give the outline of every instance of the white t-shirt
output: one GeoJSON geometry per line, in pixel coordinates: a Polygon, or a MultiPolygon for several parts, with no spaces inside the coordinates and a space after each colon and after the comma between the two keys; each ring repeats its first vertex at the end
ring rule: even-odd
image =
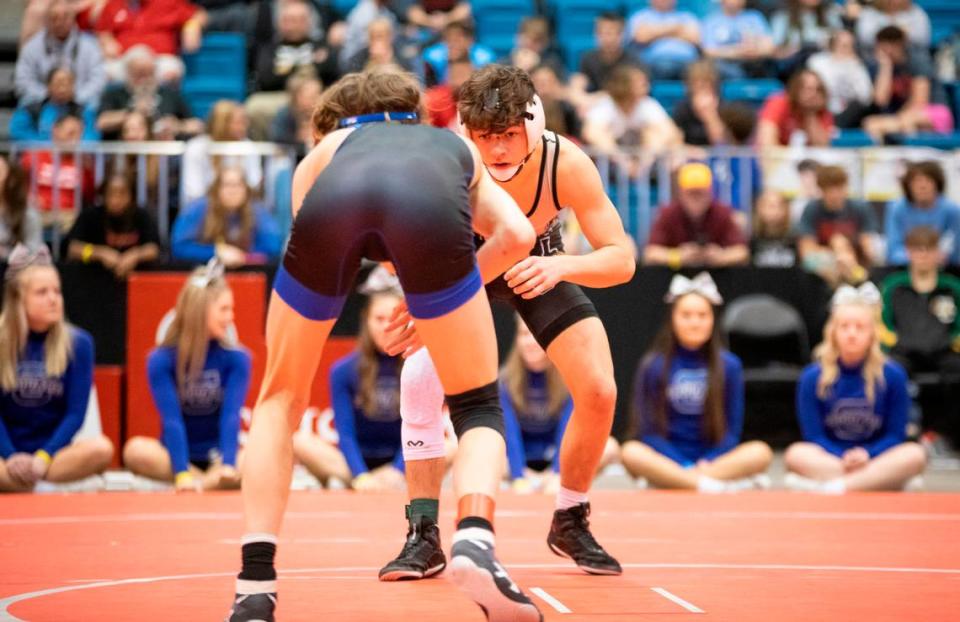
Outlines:
{"type": "Polygon", "coordinates": [[[641,144],[626,137],[630,134],[640,134],[648,126],[670,120],[667,113],[657,101],[648,96],[640,100],[634,107],[628,116],[615,103],[609,95],[605,95],[587,112],[587,122],[608,128],[619,144],[626,138],[626,142],[632,144],[641,144]]]}
{"type": "Polygon", "coordinates": [[[829,96],[828,107],[831,113],[835,115],[844,111],[852,102],[856,101],[866,105],[870,103],[873,92],[873,85],[866,67],[858,58],[837,59],[829,52],[821,52],[811,56],[807,62],[808,68],[817,73],[824,82],[829,96]]]}

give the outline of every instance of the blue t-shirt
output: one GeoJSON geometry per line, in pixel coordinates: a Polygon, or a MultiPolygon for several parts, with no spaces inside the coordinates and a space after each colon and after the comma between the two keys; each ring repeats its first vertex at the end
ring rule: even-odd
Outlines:
{"type": "Polygon", "coordinates": [[[924,226],[932,228],[941,234],[940,246],[947,251],[948,264],[960,265],[960,208],[941,194],[932,207],[923,209],[912,206],[905,198],[892,202],[885,211],[885,224],[884,233],[887,239],[887,263],[895,265],[904,265],[908,263],[905,241],[906,236],[914,227],[924,226]]]}
{"type": "MultiPolygon", "coordinates": [[[[202,263],[210,260],[215,254],[215,244],[204,242],[202,237],[207,208],[207,198],[200,198],[186,206],[178,215],[174,222],[171,234],[171,251],[174,259],[202,263]]],[[[251,233],[250,247],[246,251],[263,254],[268,260],[277,260],[283,245],[283,235],[272,216],[263,206],[257,204],[253,206],[255,220],[251,233]]],[[[230,236],[232,231],[238,230],[240,224],[239,217],[232,218],[228,230],[228,243],[237,244],[230,236]]]]}
{"type": "Polygon", "coordinates": [[[711,156],[708,163],[713,173],[713,185],[714,195],[718,201],[732,207],[738,211],[748,213],[752,210],[751,198],[759,195],[762,190],[762,171],[757,158],[739,156],[729,157],[711,156]]]}
{"type": "Polygon", "coordinates": [[[739,44],[745,39],[751,37],[757,38],[764,37],[771,37],[771,29],[765,17],[759,11],[748,9],[733,15],[728,15],[721,11],[714,12],[705,19],[701,30],[702,34],[702,46],[706,51],[739,44]]]}
{"type": "MultiPolygon", "coordinates": [[[[689,62],[696,60],[699,54],[696,46],[683,39],[672,37],[661,37],[644,46],[634,43],[634,48],[638,53],[641,60],[647,63],[652,63],[658,60],[689,62]]],[[[633,33],[639,25],[655,25],[659,26],[674,25],[693,26],[699,30],[699,22],[694,14],[684,11],[658,11],[651,8],[636,11],[630,19],[626,30],[628,38],[632,39],[633,33]]]]}
{"type": "Polygon", "coordinates": [[[210,460],[214,452],[219,452],[224,465],[235,466],[240,425],[240,412],[250,383],[251,357],[246,350],[225,348],[216,341],[210,341],[203,371],[183,388],[178,390],[176,375],[176,347],[157,347],[148,356],[147,367],[149,386],[156,406],[161,415],[163,443],[169,452],[174,473],[179,473],[189,470],[189,461],[204,462],[210,460]]]}
{"type": "Polygon", "coordinates": [[[549,412],[549,398],[546,373],[528,372],[528,384],[525,391],[526,409],[518,411],[509,394],[506,385],[501,382],[500,389],[500,400],[504,414],[507,454],[511,476],[514,479],[523,477],[524,468],[529,462],[550,461],[554,472],[559,472],[559,449],[565,429],[573,410],[573,401],[569,396],[557,412],[549,412]]]}
{"type": "Polygon", "coordinates": [[[816,444],[838,457],[851,448],[862,447],[873,457],[905,441],[910,398],[907,392],[907,376],[901,365],[888,360],[883,367],[884,382],[875,386],[875,403],[867,401],[861,367],[849,368],[841,364],[839,377],[824,400],[817,396],[817,385],[822,369],[819,362],[808,366],[801,375],[797,390],[797,413],[804,440],[816,444]]]}
{"type": "Polygon", "coordinates": [[[339,447],[354,477],[369,471],[367,460],[378,460],[393,459],[393,467],[404,470],[401,440],[399,357],[378,355],[378,375],[374,386],[376,409],[371,412],[364,411],[360,404],[359,352],[355,352],[335,362],[330,371],[330,386],[335,426],[339,436],[339,447]]]}
{"type": "MultiPolygon", "coordinates": [[[[19,106],[14,113],[10,120],[9,130],[10,138],[17,141],[46,141],[51,140],[53,127],[58,118],[68,110],[69,104],[59,104],[48,101],[37,107],[33,105],[19,106]]],[[[97,110],[90,106],[82,107],[83,132],[80,140],[87,141],[96,141],[100,139],[100,134],[96,125],[97,110]]]]}
{"type": "Polygon", "coordinates": [[[663,383],[663,355],[655,355],[638,371],[635,389],[635,406],[639,420],[637,439],[683,466],[691,466],[701,459],[713,460],[737,446],[742,431],[744,412],[744,386],[741,361],[729,351],[722,351],[724,374],[724,400],[725,432],[719,443],[713,443],[704,438],[704,407],[708,385],[707,360],[702,352],[678,348],[672,360],[665,389],[663,383]],[[660,431],[656,423],[656,408],[663,391],[666,390],[665,411],[667,422],[666,435],[660,431]]]}
{"type": "Polygon", "coordinates": [[[94,345],[91,336],[86,331],[70,325],[73,351],[63,376],[57,377],[46,376],[44,347],[47,333],[29,333],[24,354],[18,362],[16,389],[12,392],[0,391],[0,456],[4,459],[17,452],[33,453],[42,449],[52,457],[70,443],[83,424],[93,380],[94,358],[94,345]]]}

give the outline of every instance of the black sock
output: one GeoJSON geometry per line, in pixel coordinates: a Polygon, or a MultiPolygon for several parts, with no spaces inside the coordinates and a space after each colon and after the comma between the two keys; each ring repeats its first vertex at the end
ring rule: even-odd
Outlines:
{"type": "Polygon", "coordinates": [[[492,523],[485,518],[474,516],[466,516],[457,523],[457,530],[475,527],[481,528],[492,532],[494,531],[492,523]]]}
{"type": "Polygon", "coordinates": [[[240,580],[261,581],[274,581],[277,576],[274,567],[274,559],[276,551],[276,544],[262,541],[257,541],[242,544],[242,570],[238,576],[240,580]]]}

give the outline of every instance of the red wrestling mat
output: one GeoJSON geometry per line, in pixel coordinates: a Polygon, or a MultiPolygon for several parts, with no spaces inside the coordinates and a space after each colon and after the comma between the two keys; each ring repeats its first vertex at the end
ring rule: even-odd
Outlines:
{"type": "MultiPolygon", "coordinates": [[[[590,577],[549,552],[544,542],[553,501],[549,498],[502,495],[498,515],[499,557],[551,620],[639,620],[808,621],[956,620],[960,613],[960,495],[907,494],[828,497],[772,492],[722,496],[605,490],[593,494],[595,535],[626,567],[622,577],[590,577]]],[[[67,621],[221,621],[229,606],[240,555],[241,501],[238,494],[175,495],[116,493],[74,496],[3,496],[0,505],[0,620],[67,621]]],[[[442,577],[414,583],[379,584],[375,572],[400,549],[405,531],[401,496],[340,493],[293,493],[277,557],[281,581],[279,619],[285,621],[483,621],[482,613],[442,577]]],[[[440,517],[447,546],[452,529],[452,505],[447,498],[440,517]]]]}

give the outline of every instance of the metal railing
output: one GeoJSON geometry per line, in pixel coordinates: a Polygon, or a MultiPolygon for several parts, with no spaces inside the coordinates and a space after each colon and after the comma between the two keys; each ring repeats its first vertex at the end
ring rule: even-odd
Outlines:
{"type": "MultiPolygon", "coordinates": [[[[708,162],[714,173],[716,197],[742,211],[748,223],[756,195],[761,189],[776,189],[789,199],[802,198],[806,190],[797,166],[805,160],[843,166],[849,174],[851,196],[871,201],[887,201],[901,196],[900,181],[906,162],[920,160],[935,160],[941,163],[948,177],[947,193],[960,203],[960,151],[951,152],[928,148],[895,147],[845,148],[784,148],[757,150],[751,147],[693,148],[687,147],[655,156],[640,149],[622,151],[613,157],[586,150],[593,157],[607,192],[622,218],[626,228],[641,248],[645,242],[658,207],[669,202],[673,193],[673,174],[681,163],[692,160],[708,162]]],[[[94,183],[99,186],[111,161],[118,166],[135,166],[137,170],[136,202],[155,216],[163,243],[168,242],[171,225],[171,202],[180,197],[180,187],[172,187],[174,163],[179,163],[186,150],[186,142],[113,142],[79,143],[65,149],[46,142],[0,143],[0,153],[8,153],[13,157],[26,157],[31,166],[30,184],[31,196],[37,195],[37,154],[50,152],[53,161],[52,214],[56,222],[59,211],[73,211],[83,205],[83,178],[77,179],[72,206],[60,205],[59,171],[65,154],[92,167],[94,183]],[[156,158],[156,177],[152,197],[148,169],[156,158]]],[[[271,143],[224,142],[209,144],[209,156],[259,156],[263,169],[260,197],[282,225],[289,225],[289,187],[296,156],[293,147],[271,143]]],[[[50,241],[57,252],[63,231],[53,226],[50,241]]]]}

